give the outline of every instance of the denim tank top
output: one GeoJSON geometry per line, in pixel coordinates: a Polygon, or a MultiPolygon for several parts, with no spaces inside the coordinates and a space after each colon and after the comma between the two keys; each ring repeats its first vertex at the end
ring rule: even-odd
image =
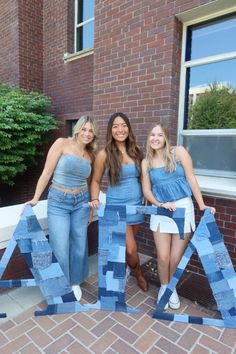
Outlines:
{"type": "Polygon", "coordinates": [[[90,175],[91,171],[91,165],[89,161],[84,158],[78,156],[67,154],[62,154],[58,162],[54,171],[52,182],[61,187],[67,189],[78,189],[87,187],[87,179],[90,175]]]}
{"type": "Polygon", "coordinates": [[[192,195],[191,189],[186,179],[185,173],[183,168],[180,163],[176,162],[176,169],[172,172],[166,172],[165,167],[155,168],[151,168],[149,171],[149,175],[152,186],[152,192],[156,199],[161,202],[170,202],[178,200],[188,196],[192,195]]]}

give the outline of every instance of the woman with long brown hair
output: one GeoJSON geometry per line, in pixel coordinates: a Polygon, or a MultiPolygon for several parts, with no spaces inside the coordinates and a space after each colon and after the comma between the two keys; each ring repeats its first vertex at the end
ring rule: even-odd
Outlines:
{"type": "MultiPolygon", "coordinates": [[[[97,209],[99,205],[99,199],[100,186],[103,175],[107,172],[109,183],[106,195],[106,204],[121,205],[142,205],[143,195],[141,185],[141,169],[142,153],[137,144],[128,118],[124,113],[118,112],[111,115],[109,120],[107,129],[106,146],[98,153],[94,164],[93,175],[91,183],[91,201],[90,205],[97,209]]],[[[135,236],[139,230],[140,225],[143,221],[143,215],[127,215],[126,242],[126,260],[134,275],[137,279],[138,284],[143,291],[148,291],[148,284],[141,271],[140,264],[135,236]]]]}

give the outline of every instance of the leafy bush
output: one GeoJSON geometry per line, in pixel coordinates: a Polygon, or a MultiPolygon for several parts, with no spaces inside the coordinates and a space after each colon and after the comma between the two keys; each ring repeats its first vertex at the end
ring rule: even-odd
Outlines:
{"type": "Polygon", "coordinates": [[[216,83],[210,85],[208,90],[203,94],[198,97],[196,101],[190,109],[189,115],[190,119],[188,129],[229,129],[236,128],[236,91],[229,87],[223,86],[223,87],[216,83]]]}
{"type": "Polygon", "coordinates": [[[25,90],[14,87],[10,87],[4,84],[0,84],[0,183],[13,185],[15,176],[26,171],[26,169],[36,163],[36,157],[40,155],[39,146],[46,142],[46,137],[45,133],[57,127],[57,122],[49,112],[47,111],[51,104],[50,99],[44,95],[34,92],[28,92],[25,90]]]}

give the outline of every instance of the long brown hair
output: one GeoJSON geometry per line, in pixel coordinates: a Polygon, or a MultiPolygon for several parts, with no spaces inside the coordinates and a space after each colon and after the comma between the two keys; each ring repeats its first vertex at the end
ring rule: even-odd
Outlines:
{"type": "Polygon", "coordinates": [[[109,180],[111,185],[115,185],[119,183],[120,175],[120,171],[122,163],[122,155],[118,148],[114,139],[112,135],[112,128],[114,121],[117,117],[121,117],[124,121],[128,127],[129,134],[125,142],[126,146],[126,151],[130,158],[134,161],[137,166],[138,170],[141,171],[141,163],[143,156],[141,151],[137,144],[128,117],[124,113],[120,112],[116,112],[111,115],[108,122],[105,151],[106,153],[106,167],[108,168],[108,172],[109,180]]]}
{"type": "Polygon", "coordinates": [[[149,169],[152,168],[152,163],[155,152],[156,151],[151,148],[149,141],[149,139],[153,129],[158,126],[160,126],[162,130],[164,135],[165,145],[164,144],[163,158],[165,162],[165,170],[168,172],[172,172],[175,170],[176,166],[175,156],[173,154],[171,150],[170,140],[169,136],[169,132],[168,128],[164,126],[160,123],[158,123],[154,126],[153,126],[148,135],[146,147],[146,157],[147,165],[149,169]]]}

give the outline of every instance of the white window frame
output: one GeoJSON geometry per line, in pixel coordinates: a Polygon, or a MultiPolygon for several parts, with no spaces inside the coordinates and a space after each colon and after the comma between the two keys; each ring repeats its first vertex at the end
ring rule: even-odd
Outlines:
{"type": "MultiPolygon", "coordinates": [[[[215,55],[189,61],[185,61],[185,56],[187,41],[187,29],[190,25],[194,25],[209,20],[213,20],[218,17],[233,14],[236,10],[235,2],[232,0],[221,0],[205,5],[204,5],[176,16],[183,24],[182,49],[180,80],[179,112],[178,113],[179,118],[178,123],[178,143],[182,145],[183,139],[184,136],[197,135],[201,136],[205,135],[210,136],[236,136],[236,129],[227,129],[197,130],[183,130],[184,122],[185,93],[186,85],[186,73],[188,68],[200,65],[218,62],[223,60],[236,59],[236,51],[219,55],[215,55]]],[[[216,177],[204,176],[202,172],[200,175],[197,170],[195,171],[201,189],[204,194],[225,197],[232,199],[236,199],[236,175],[231,177],[219,176],[216,177]]],[[[210,174],[210,171],[206,170],[206,174],[210,174]]]]}
{"type": "MultiPolygon", "coordinates": [[[[91,50],[93,49],[93,47],[89,48],[86,48],[79,51],[77,51],[77,29],[84,26],[85,25],[94,21],[94,17],[92,17],[82,22],[78,23],[78,1],[80,0],[75,0],[75,14],[74,31],[74,52],[77,53],[78,53],[91,50]]],[[[83,0],[83,2],[88,1],[90,0],[83,0]]]]}

